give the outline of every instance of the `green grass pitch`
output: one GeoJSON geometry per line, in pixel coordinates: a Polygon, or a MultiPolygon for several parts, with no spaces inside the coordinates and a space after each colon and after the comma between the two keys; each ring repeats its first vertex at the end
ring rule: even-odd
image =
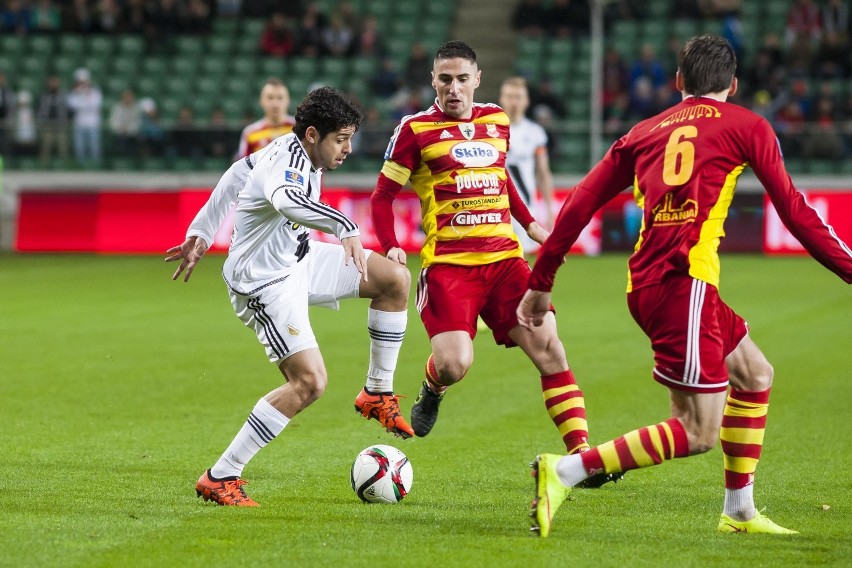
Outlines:
{"type": "MultiPolygon", "coordinates": [[[[628,474],[623,484],[581,491],[558,513],[550,539],[531,538],[526,515],[533,488],[527,465],[537,452],[562,450],[559,438],[544,410],[536,372],[520,351],[495,347],[489,336],[477,336],[475,366],[462,383],[450,390],[434,432],[427,438],[400,442],[355,414],[351,403],[363,383],[368,343],[365,300],[348,301],[340,313],[316,308],[312,317],[330,375],[328,391],[246,467],[247,491],[263,505],[258,509],[223,508],[196,499],[194,481],[223,451],[259,397],[281,382],[253,336],[233,315],[220,274],[222,256],[205,258],[189,284],[169,281],[173,267],[154,257],[2,255],[0,263],[0,566],[696,566],[848,565],[852,556],[852,502],[850,404],[852,393],[852,296],[850,288],[811,259],[729,256],[723,260],[722,297],[750,321],[753,337],[777,369],[756,493],[757,504],[779,523],[802,531],[798,537],[716,534],[723,494],[721,450],[628,474]],[[406,452],[415,468],[412,493],[399,505],[363,505],[349,488],[349,466],[359,450],[374,443],[390,443],[406,452]]],[[[561,335],[586,397],[593,443],[668,417],[667,391],[652,381],[649,343],[631,320],[624,300],[625,256],[570,259],[560,272],[555,293],[561,335]]],[[[396,379],[406,415],[418,391],[429,343],[413,309],[396,379]]]]}

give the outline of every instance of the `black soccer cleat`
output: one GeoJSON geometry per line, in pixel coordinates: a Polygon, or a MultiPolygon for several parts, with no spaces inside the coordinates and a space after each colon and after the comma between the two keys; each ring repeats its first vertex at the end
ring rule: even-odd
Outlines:
{"type": "Polygon", "coordinates": [[[437,421],[439,406],[445,394],[437,394],[432,391],[424,380],[417,398],[411,410],[411,417],[410,424],[416,436],[420,437],[424,437],[429,434],[437,421]]]}
{"type": "Polygon", "coordinates": [[[624,478],[624,472],[619,472],[617,473],[601,473],[594,475],[579,483],[574,487],[588,489],[597,489],[609,482],[616,483],[624,478]]]}

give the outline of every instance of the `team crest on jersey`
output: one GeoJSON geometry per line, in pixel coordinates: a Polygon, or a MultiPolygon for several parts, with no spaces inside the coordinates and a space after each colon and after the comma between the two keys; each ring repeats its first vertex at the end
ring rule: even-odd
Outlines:
{"type": "Polygon", "coordinates": [[[304,179],[302,175],[298,172],[294,170],[285,170],[285,180],[302,185],[304,184],[304,179]]]}
{"type": "Polygon", "coordinates": [[[472,140],[475,134],[475,125],[471,123],[464,123],[457,125],[464,138],[468,140],[472,140]]]}
{"type": "Polygon", "coordinates": [[[486,126],[486,131],[488,136],[493,138],[497,138],[499,135],[497,127],[498,126],[494,123],[488,123],[486,126]]]}
{"type": "Polygon", "coordinates": [[[440,139],[449,139],[453,138],[453,136],[449,131],[445,129],[440,135],[440,139]]]}

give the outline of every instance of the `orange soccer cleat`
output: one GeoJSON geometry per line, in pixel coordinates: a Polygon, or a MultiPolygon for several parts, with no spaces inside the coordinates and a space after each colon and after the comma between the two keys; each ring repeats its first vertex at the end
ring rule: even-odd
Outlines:
{"type": "Polygon", "coordinates": [[[414,436],[413,430],[401,415],[397,396],[390,393],[370,394],[364,387],[355,399],[354,404],[356,411],[368,419],[374,418],[382,424],[388,432],[392,433],[396,436],[406,439],[414,436]]]}
{"type": "Polygon", "coordinates": [[[259,504],[247,496],[243,487],[247,482],[238,478],[232,478],[215,481],[210,476],[210,470],[206,470],[199,479],[196,485],[196,490],[197,496],[202,497],[206,501],[213,501],[219,505],[228,506],[253,507],[259,506],[259,504]]]}

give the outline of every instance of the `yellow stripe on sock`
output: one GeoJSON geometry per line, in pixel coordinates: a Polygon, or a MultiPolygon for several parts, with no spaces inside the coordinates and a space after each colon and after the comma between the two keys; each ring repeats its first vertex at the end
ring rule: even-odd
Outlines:
{"type": "Polygon", "coordinates": [[[724,415],[729,416],[736,417],[759,418],[767,415],[768,409],[768,405],[764,404],[757,405],[748,403],[742,403],[742,401],[734,401],[736,405],[732,405],[732,401],[729,399],[724,410],[724,415]],[[747,407],[743,407],[742,405],[747,405],[747,407]]]}
{"type": "Polygon", "coordinates": [[[670,454],[666,459],[674,459],[675,455],[675,444],[672,432],[669,423],[663,422],[658,425],[662,426],[665,432],[670,450],[670,454]]]}
{"type": "Polygon", "coordinates": [[[743,474],[750,474],[755,472],[759,460],[747,457],[736,457],[725,455],[723,455],[723,462],[725,470],[743,474]]]}
{"type": "Polygon", "coordinates": [[[647,428],[651,442],[654,447],[656,452],[660,456],[664,459],[671,459],[665,456],[661,437],[656,426],[652,426],[647,428]]]}
{"type": "Polygon", "coordinates": [[[558,429],[561,435],[563,436],[569,433],[569,432],[578,430],[587,431],[588,427],[587,420],[580,417],[574,417],[558,425],[558,429]]]}
{"type": "Polygon", "coordinates": [[[653,457],[649,455],[642,444],[639,431],[635,430],[624,435],[624,438],[636,464],[640,467],[647,467],[655,464],[653,457]]]}
{"type": "Polygon", "coordinates": [[[548,409],[548,413],[551,417],[555,417],[565,411],[573,408],[584,407],[584,397],[574,397],[551,407],[548,409]]]}
{"type": "Polygon", "coordinates": [[[598,446],[598,451],[603,462],[605,471],[609,473],[622,471],[620,462],[616,449],[615,451],[614,441],[610,441],[598,446]]]}
{"type": "Polygon", "coordinates": [[[720,433],[720,437],[722,441],[731,442],[741,444],[747,444],[762,445],[765,431],[763,428],[721,428],[720,433]]]}
{"type": "Polygon", "coordinates": [[[570,385],[562,386],[550,389],[543,391],[543,395],[545,400],[550,400],[550,399],[565,393],[574,391],[579,390],[578,386],[574,384],[570,385]]]}

